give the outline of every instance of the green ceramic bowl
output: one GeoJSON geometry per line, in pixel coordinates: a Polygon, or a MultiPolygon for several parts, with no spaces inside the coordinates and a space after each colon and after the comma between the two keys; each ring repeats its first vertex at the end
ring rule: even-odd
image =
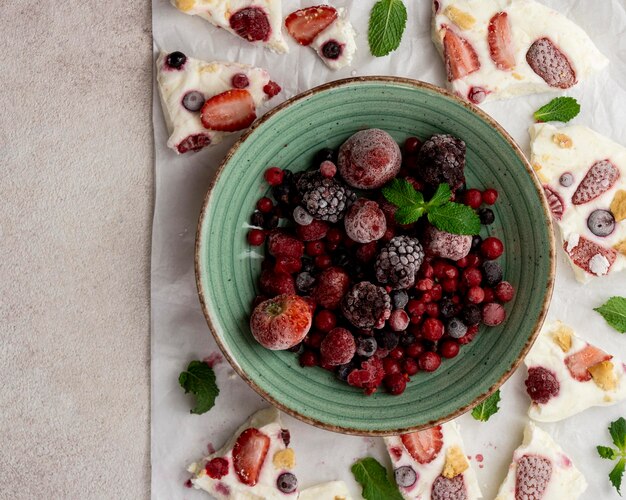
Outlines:
{"type": "Polygon", "coordinates": [[[552,292],[554,272],[554,241],[548,209],[529,165],[516,144],[500,126],[479,109],[432,85],[412,80],[386,77],[347,79],[323,85],[285,102],[256,122],[227,155],[206,197],[199,221],[196,245],[196,277],[202,308],[215,339],[234,369],[263,397],[287,413],[312,424],[337,432],[366,435],[395,434],[432,426],[452,418],[472,408],[500,386],[516,368],[532,344],[542,324],[552,292]],[[516,287],[516,298],[506,306],[508,318],[501,326],[484,330],[453,359],[444,361],[437,372],[416,374],[401,396],[391,396],[382,390],[369,397],[335,378],[331,373],[320,368],[301,368],[294,353],[267,351],[251,337],[248,321],[261,267],[262,253],[246,243],[249,217],[258,198],[268,191],[262,175],[267,166],[275,165],[300,171],[310,166],[315,152],[324,147],[336,148],[357,130],[374,127],[386,130],[401,144],[408,135],[426,138],[435,133],[451,133],[467,142],[467,185],[478,188],[495,187],[501,195],[495,207],[496,221],[488,230],[503,240],[506,251],[501,261],[507,279],[516,287]]]}

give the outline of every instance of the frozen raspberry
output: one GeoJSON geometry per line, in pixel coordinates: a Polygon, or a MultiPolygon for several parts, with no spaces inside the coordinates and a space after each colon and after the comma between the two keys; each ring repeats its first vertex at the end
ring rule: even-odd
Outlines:
{"type": "Polygon", "coordinates": [[[465,182],[464,170],[465,166],[466,145],[462,140],[450,135],[441,135],[434,135],[423,144],[418,155],[418,163],[419,167],[418,172],[422,180],[431,186],[436,187],[442,183],[446,183],[450,186],[451,190],[455,191],[462,187],[465,182]]]}
{"type": "Polygon", "coordinates": [[[381,238],[384,234],[386,230],[386,222],[385,215],[376,202],[361,198],[356,201],[348,210],[344,219],[344,223],[346,234],[353,240],[359,243],[367,243],[375,241],[381,238]]]}
{"type": "Polygon", "coordinates": [[[449,479],[441,475],[436,478],[433,483],[431,495],[431,500],[466,500],[468,499],[466,487],[464,481],[464,476],[461,473],[453,478],[449,479]]]}
{"type": "Polygon", "coordinates": [[[506,316],[506,312],[503,306],[499,304],[491,302],[486,304],[482,308],[482,320],[485,325],[490,326],[496,326],[502,323],[506,316]]]}
{"type": "Polygon", "coordinates": [[[284,272],[276,272],[268,270],[264,270],[261,274],[260,281],[260,286],[263,293],[272,296],[284,294],[292,294],[296,293],[294,280],[291,275],[284,272]]]}
{"type": "Polygon", "coordinates": [[[229,21],[231,29],[241,37],[251,42],[260,41],[266,41],[270,39],[271,29],[269,18],[265,11],[259,7],[246,7],[234,12],[230,17],[229,21]]]}
{"type": "Polygon", "coordinates": [[[276,231],[271,233],[268,239],[268,251],[273,257],[282,256],[296,258],[302,258],[304,251],[304,244],[299,240],[280,231],[276,231]]]}
{"type": "Polygon", "coordinates": [[[325,222],[321,220],[314,219],[310,224],[306,225],[298,225],[296,228],[296,234],[301,240],[306,242],[311,241],[316,241],[321,239],[325,237],[329,229],[329,225],[325,222]]]}
{"type": "Polygon", "coordinates": [[[360,367],[352,371],[348,376],[347,381],[349,385],[372,390],[377,388],[381,383],[385,374],[383,368],[381,360],[375,357],[371,357],[370,359],[362,362],[360,367]]]}
{"type": "Polygon", "coordinates": [[[424,232],[424,238],[423,242],[426,253],[436,256],[456,261],[468,255],[471,249],[472,240],[472,236],[452,234],[438,229],[430,224],[424,232]]]}
{"type": "Polygon", "coordinates": [[[356,284],[345,296],[342,303],[342,310],[347,320],[358,328],[368,329],[371,328],[381,328],[389,317],[391,313],[391,300],[385,289],[366,281],[356,284]]]}
{"type": "Polygon", "coordinates": [[[397,175],[401,166],[401,152],[399,146],[387,132],[379,129],[366,129],[358,132],[349,138],[340,148],[338,158],[338,169],[339,173],[346,183],[352,187],[360,189],[375,189],[381,187],[397,175]]]}
{"type": "Polygon", "coordinates": [[[342,365],[348,363],[354,356],[356,349],[356,344],[353,335],[347,330],[343,328],[335,328],[326,335],[320,346],[320,351],[322,358],[322,362],[334,366],[342,365]]]}
{"type": "Polygon", "coordinates": [[[383,284],[388,284],[394,289],[406,289],[412,287],[415,283],[416,275],[424,259],[424,253],[421,244],[417,239],[407,236],[398,236],[391,239],[388,244],[383,247],[379,253],[376,260],[376,277],[379,282],[383,284]]]}
{"type": "Polygon", "coordinates": [[[515,485],[515,498],[532,500],[545,498],[545,493],[552,474],[552,463],[547,458],[532,454],[522,456],[518,461],[517,466],[515,485]]]}
{"type": "Polygon", "coordinates": [[[252,334],[259,343],[270,350],[283,350],[294,346],[303,340],[311,327],[312,319],[312,313],[309,304],[302,298],[296,295],[285,294],[263,302],[254,309],[250,321],[250,326],[252,334]]]}
{"type": "Polygon", "coordinates": [[[214,479],[220,479],[224,476],[228,474],[229,464],[227,460],[221,457],[216,457],[206,463],[205,470],[208,476],[214,479]]]}
{"type": "Polygon", "coordinates": [[[548,402],[553,397],[557,396],[560,389],[560,385],[555,373],[543,367],[530,367],[528,370],[528,377],[525,382],[527,392],[533,402],[544,404],[548,402]]]}
{"type": "Polygon", "coordinates": [[[342,300],[348,291],[350,278],[346,271],[338,267],[330,267],[322,272],[317,279],[317,283],[312,295],[313,298],[321,307],[332,310],[339,308],[342,300]]]}

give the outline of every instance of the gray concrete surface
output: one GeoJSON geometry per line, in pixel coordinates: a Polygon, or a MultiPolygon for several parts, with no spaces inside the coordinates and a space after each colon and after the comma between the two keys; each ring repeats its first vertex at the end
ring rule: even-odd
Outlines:
{"type": "Polygon", "coordinates": [[[153,163],[151,115],[151,22],[149,1],[0,1],[0,68],[0,499],[48,498],[53,499],[132,499],[149,497],[149,272],[153,163]]]}

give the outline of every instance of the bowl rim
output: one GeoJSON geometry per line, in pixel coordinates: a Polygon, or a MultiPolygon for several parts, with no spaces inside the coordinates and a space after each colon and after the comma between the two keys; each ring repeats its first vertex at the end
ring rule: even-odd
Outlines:
{"type": "Polygon", "coordinates": [[[449,421],[467,412],[488,398],[505,383],[522,362],[538,336],[546,317],[553,293],[556,268],[556,249],[551,212],[543,194],[543,187],[537,178],[530,163],[517,143],[501,125],[484,111],[447,90],[424,81],[394,76],[367,76],[341,79],[325,83],[291,97],[267,112],[252,125],[234,144],[221,162],[204,198],[197,225],[194,255],[194,265],[196,284],[201,307],[210,331],[222,353],[235,371],[250,387],[271,404],[287,414],[316,427],[333,432],[350,435],[365,436],[390,436],[423,430],[449,421]],[[541,201],[544,221],[548,227],[549,258],[550,262],[546,291],[540,313],[532,332],[519,355],[510,368],[484,393],[478,396],[470,403],[436,420],[419,425],[390,430],[365,430],[329,424],[307,416],[281,403],[257,385],[241,368],[231,356],[221,339],[216,327],[213,323],[205,299],[206,294],[202,283],[200,270],[201,266],[200,251],[204,222],[213,190],[219,180],[224,169],[244,141],[273,116],[295,103],[306,99],[313,95],[337,88],[362,83],[376,83],[399,84],[437,93],[456,102],[480,117],[495,129],[506,141],[522,162],[533,183],[541,201]]]}

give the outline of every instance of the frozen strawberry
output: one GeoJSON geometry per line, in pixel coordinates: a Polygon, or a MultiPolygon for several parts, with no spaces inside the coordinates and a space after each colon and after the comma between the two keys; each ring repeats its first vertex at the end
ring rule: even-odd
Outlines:
{"type": "Polygon", "coordinates": [[[517,464],[515,494],[515,499],[539,500],[543,498],[552,474],[552,465],[551,461],[538,455],[533,455],[529,454],[523,456],[519,459],[517,464]]]}
{"type": "Polygon", "coordinates": [[[382,361],[376,357],[372,357],[367,360],[362,362],[360,368],[354,369],[348,376],[347,381],[349,385],[362,388],[368,390],[375,390],[381,383],[385,374],[383,368],[382,361]]]}
{"type": "Polygon", "coordinates": [[[587,345],[584,349],[565,358],[565,363],[572,377],[579,381],[583,382],[591,380],[592,376],[588,369],[602,362],[612,359],[612,356],[592,345],[587,345]]]}
{"type": "Polygon", "coordinates": [[[274,271],[286,273],[291,274],[299,272],[301,270],[302,264],[300,259],[291,257],[283,256],[278,256],[276,260],[274,267],[274,271]]]}
{"type": "Polygon", "coordinates": [[[232,14],[229,21],[231,28],[241,37],[251,42],[260,41],[266,41],[270,39],[271,29],[269,18],[265,11],[259,7],[246,7],[232,14]]]}
{"type": "Polygon", "coordinates": [[[537,75],[541,77],[547,84],[553,87],[564,89],[572,87],[576,82],[576,74],[570,62],[565,54],[548,38],[544,37],[537,40],[531,45],[526,54],[526,59],[529,65],[537,75]]]}
{"type": "Polygon", "coordinates": [[[595,199],[610,189],[617,181],[620,176],[620,170],[607,159],[595,163],[589,170],[578,186],[572,197],[572,202],[575,206],[587,203],[595,199]]]}
{"type": "Polygon", "coordinates": [[[298,10],[292,13],[286,18],[285,23],[286,28],[290,35],[301,45],[307,46],[312,43],[316,36],[330,25],[337,18],[338,14],[335,8],[327,5],[321,5],[298,10]]]}
{"type": "Polygon", "coordinates": [[[270,445],[270,438],[255,428],[248,428],[240,434],[236,441],[232,451],[234,469],[240,481],[248,486],[252,486],[256,485],[270,445]]]}
{"type": "Polygon", "coordinates": [[[201,120],[204,127],[211,130],[231,132],[244,129],[250,126],[256,118],[255,104],[251,94],[247,90],[239,89],[232,89],[216,95],[207,100],[201,110],[201,120]]]}
{"type": "Polygon", "coordinates": [[[564,212],[564,203],[562,199],[558,193],[554,189],[547,185],[543,185],[544,193],[548,202],[549,207],[553,216],[557,220],[561,220],[564,212]]]}
{"type": "Polygon", "coordinates": [[[211,142],[210,137],[204,134],[196,134],[194,135],[190,135],[188,136],[176,146],[177,150],[181,154],[185,153],[189,151],[198,151],[209,145],[211,142]]]}
{"type": "Polygon", "coordinates": [[[449,479],[441,475],[434,480],[431,493],[431,500],[467,500],[468,498],[463,474],[459,474],[453,478],[449,479]]]}
{"type": "Polygon", "coordinates": [[[316,241],[321,239],[325,237],[329,229],[328,223],[322,220],[313,219],[311,223],[307,225],[297,225],[296,230],[297,236],[303,241],[316,241]]]}
{"type": "Polygon", "coordinates": [[[342,300],[348,291],[350,282],[350,277],[344,270],[338,267],[330,267],[322,272],[318,278],[312,297],[321,307],[332,310],[339,308],[342,300]]]}
{"type": "Polygon", "coordinates": [[[255,307],[250,319],[250,326],[252,334],[259,343],[270,350],[283,350],[288,349],[302,341],[310,329],[312,322],[312,311],[308,302],[298,295],[284,294],[261,303],[255,307]]]}
{"type": "Polygon", "coordinates": [[[448,81],[451,81],[462,78],[480,69],[480,65],[477,54],[474,49],[468,41],[458,35],[448,27],[445,27],[445,33],[443,41],[445,61],[448,81]]]}
{"type": "Polygon", "coordinates": [[[506,12],[499,12],[491,18],[488,28],[488,39],[490,54],[492,60],[498,69],[503,70],[511,70],[515,65],[515,55],[512,40],[510,23],[506,12]]]}
{"type": "Polygon", "coordinates": [[[344,224],[347,236],[359,243],[368,243],[381,239],[387,229],[385,215],[376,202],[361,198],[356,201],[348,210],[344,219],[344,224]]]}
{"type": "Polygon", "coordinates": [[[443,436],[441,426],[437,426],[432,428],[424,430],[401,435],[401,439],[409,454],[418,462],[422,464],[429,463],[437,457],[443,445],[443,436]]]}
{"type": "Polygon", "coordinates": [[[323,363],[333,366],[343,365],[351,361],[354,356],[356,349],[356,345],[354,337],[349,331],[343,328],[333,328],[321,342],[320,351],[323,363]]]}
{"type": "Polygon", "coordinates": [[[301,241],[281,231],[276,231],[271,233],[268,239],[268,250],[271,255],[276,257],[281,256],[296,258],[302,257],[304,252],[304,245],[301,241]]]}
{"type": "Polygon", "coordinates": [[[269,270],[265,270],[261,272],[260,281],[260,286],[262,291],[269,296],[274,296],[284,294],[292,294],[296,293],[295,282],[291,275],[285,272],[278,272],[269,270]]]}
{"type": "Polygon", "coordinates": [[[594,275],[601,276],[606,275],[617,258],[617,253],[614,249],[606,248],[580,235],[574,245],[571,241],[564,242],[564,248],[566,252],[570,257],[573,263],[587,272],[594,275]]]}

